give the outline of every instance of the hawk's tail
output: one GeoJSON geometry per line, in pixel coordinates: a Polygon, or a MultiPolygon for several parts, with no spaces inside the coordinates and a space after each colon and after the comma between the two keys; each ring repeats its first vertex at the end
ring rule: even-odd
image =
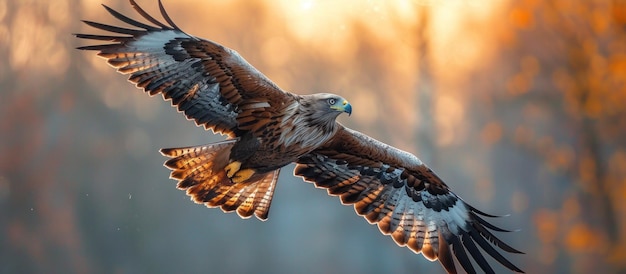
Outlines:
{"type": "Polygon", "coordinates": [[[279,170],[274,171],[263,174],[256,174],[246,181],[239,183],[234,183],[228,178],[224,168],[228,163],[230,150],[237,140],[228,140],[221,142],[202,146],[179,148],[160,149],[163,155],[171,158],[163,164],[172,170],[170,177],[179,181],[177,185],[179,189],[186,190],[187,194],[197,203],[202,203],[209,207],[220,207],[225,212],[231,212],[235,210],[243,218],[249,218],[253,214],[261,220],[267,219],[270,206],[279,170]]]}

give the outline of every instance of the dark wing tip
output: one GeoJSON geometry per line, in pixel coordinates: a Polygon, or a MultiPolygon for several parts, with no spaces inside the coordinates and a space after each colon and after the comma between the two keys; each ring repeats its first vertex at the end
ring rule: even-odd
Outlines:
{"type": "Polygon", "coordinates": [[[139,22],[124,15],[118,12],[104,4],[101,5],[112,15],[119,20],[131,25],[142,28],[148,31],[152,31],[159,30],[159,29],[149,25],[139,22]]]}
{"type": "MultiPolygon", "coordinates": [[[[486,238],[476,230],[469,231],[469,236],[488,254],[498,262],[504,266],[512,270],[517,272],[521,272],[521,269],[520,269],[508,260],[497,251],[492,245],[488,243],[486,238]]],[[[472,255],[476,258],[475,254],[472,255]]]]}
{"type": "Polygon", "coordinates": [[[476,213],[483,216],[493,218],[499,218],[508,217],[511,215],[509,214],[501,215],[497,215],[489,214],[478,209],[466,203],[466,204],[472,212],[476,213]]]}
{"type": "Polygon", "coordinates": [[[506,230],[498,227],[492,224],[481,218],[475,214],[472,214],[472,216],[476,221],[473,225],[473,230],[479,233],[483,237],[506,252],[520,254],[525,254],[525,253],[516,249],[505,243],[490,232],[488,229],[501,232],[516,232],[515,230],[511,231],[512,230],[506,230]]]}
{"type": "Polygon", "coordinates": [[[484,226],[492,230],[502,232],[512,232],[516,230],[509,230],[501,228],[490,223],[484,219],[482,218],[477,214],[473,214],[474,219],[484,226]]]}
{"type": "Polygon", "coordinates": [[[71,34],[77,38],[86,39],[96,40],[107,41],[119,42],[127,40],[132,39],[132,36],[120,36],[100,35],[87,34],[77,33],[76,33],[71,34]]]}
{"type": "Polygon", "coordinates": [[[110,48],[114,48],[120,46],[117,44],[108,44],[104,45],[98,45],[84,46],[78,47],[75,49],[82,50],[97,50],[101,51],[110,48]]]}
{"type": "Polygon", "coordinates": [[[160,11],[163,17],[169,25],[170,24],[174,29],[179,30],[181,29],[175,24],[166,11],[163,5],[161,0],[158,1],[160,11]]]}
{"type": "Polygon", "coordinates": [[[107,31],[115,33],[123,34],[135,36],[145,33],[145,30],[141,30],[124,28],[95,22],[87,20],[80,20],[84,23],[92,27],[106,31],[107,31]]]}
{"type": "Polygon", "coordinates": [[[180,149],[174,148],[162,148],[158,151],[164,156],[172,157],[177,156],[175,152],[176,151],[180,149]]]}
{"type": "Polygon", "coordinates": [[[157,25],[163,29],[171,30],[173,28],[171,27],[166,25],[157,20],[142,9],[134,0],[130,0],[130,3],[134,10],[138,13],[144,18],[154,24],[157,25]]]}
{"type": "MultiPolygon", "coordinates": [[[[134,0],[130,0],[130,4],[135,10],[138,13],[145,19],[159,27],[152,26],[138,21],[126,16],[104,4],[101,5],[113,16],[117,19],[132,26],[140,28],[141,29],[132,29],[119,27],[86,20],[80,20],[84,23],[90,26],[102,30],[122,34],[129,35],[132,37],[136,37],[149,32],[163,30],[176,30],[181,31],[169,16],[162,5],[161,1],[159,1],[159,5],[160,11],[163,17],[171,26],[162,23],[158,20],[151,16],[140,7],[134,0]]],[[[92,36],[84,35],[76,36],[79,38],[99,40],[104,40],[108,38],[115,39],[121,39],[116,41],[121,42],[125,37],[103,36],[94,35],[92,36]]]]}
{"type": "Polygon", "coordinates": [[[463,267],[468,273],[475,271],[467,258],[471,256],[478,266],[486,273],[495,273],[477,246],[489,256],[505,267],[515,272],[524,273],[520,268],[516,266],[502,255],[496,248],[497,247],[502,250],[509,253],[524,254],[524,253],[510,246],[494,235],[490,230],[502,232],[511,232],[513,231],[503,229],[492,224],[479,216],[479,215],[491,217],[500,217],[479,211],[465,203],[470,212],[469,213],[470,220],[467,220],[466,227],[461,229],[460,233],[456,235],[450,235],[448,242],[452,243],[455,256],[463,267]],[[468,252],[470,256],[466,256],[468,252]]]}

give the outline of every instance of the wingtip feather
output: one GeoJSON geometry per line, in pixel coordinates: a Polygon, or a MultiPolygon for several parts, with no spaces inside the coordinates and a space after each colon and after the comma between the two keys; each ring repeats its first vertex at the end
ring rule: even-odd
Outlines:
{"type": "Polygon", "coordinates": [[[111,8],[106,5],[102,4],[103,7],[113,16],[119,20],[120,20],[130,25],[131,25],[142,28],[148,31],[154,31],[159,29],[146,24],[145,24],[130,18],[111,8]]]}
{"type": "Polygon", "coordinates": [[[160,11],[163,17],[169,25],[170,24],[174,29],[179,30],[181,29],[175,24],[166,11],[163,4],[161,0],[159,0],[158,3],[160,11]]]}
{"type": "Polygon", "coordinates": [[[173,151],[177,149],[174,148],[163,148],[159,149],[159,152],[164,156],[171,156],[173,151]]]}

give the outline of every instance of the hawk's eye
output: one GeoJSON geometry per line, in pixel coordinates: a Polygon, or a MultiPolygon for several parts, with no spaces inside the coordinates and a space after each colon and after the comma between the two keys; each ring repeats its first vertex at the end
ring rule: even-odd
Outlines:
{"type": "Polygon", "coordinates": [[[336,103],[336,99],[335,98],[332,98],[328,99],[328,104],[330,105],[334,105],[336,103]]]}

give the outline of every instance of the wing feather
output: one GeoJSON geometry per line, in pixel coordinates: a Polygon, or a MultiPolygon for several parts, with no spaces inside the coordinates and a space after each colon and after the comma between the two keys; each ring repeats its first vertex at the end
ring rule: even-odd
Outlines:
{"type": "Polygon", "coordinates": [[[448,273],[456,273],[454,257],[467,273],[475,273],[474,267],[469,258],[471,256],[478,266],[487,273],[494,272],[478,247],[505,267],[518,272],[523,272],[495,249],[496,246],[509,253],[521,253],[496,237],[489,230],[509,232],[489,223],[479,216],[497,217],[475,209],[449,190],[448,186],[429,168],[413,155],[384,144],[358,132],[341,126],[333,139],[323,146],[298,160],[295,173],[318,187],[327,189],[329,194],[339,196],[343,204],[353,204],[357,214],[364,216],[371,224],[375,223],[383,234],[390,235],[398,245],[407,247],[431,260],[439,259],[448,273]]]}
{"type": "Polygon", "coordinates": [[[82,20],[84,23],[92,27],[103,30],[115,33],[131,35],[135,36],[138,35],[142,34],[142,30],[138,30],[119,27],[114,26],[95,22],[86,20],[82,20]]]}
{"type": "Polygon", "coordinates": [[[85,34],[76,34],[76,37],[79,38],[95,40],[108,41],[119,42],[128,41],[133,39],[132,36],[125,37],[117,36],[96,35],[85,34]]]}
{"type": "Polygon", "coordinates": [[[159,28],[148,25],[135,20],[128,17],[122,14],[103,4],[101,5],[112,15],[118,19],[126,23],[134,26],[139,27],[148,31],[157,31],[160,29],[159,28]]]}
{"type": "Polygon", "coordinates": [[[99,51],[98,55],[107,59],[109,64],[123,74],[129,74],[129,80],[151,95],[160,94],[188,118],[197,124],[218,133],[226,134],[232,137],[240,136],[249,130],[254,134],[281,117],[283,108],[296,100],[296,96],[283,91],[266,77],[252,66],[235,51],[213,42],[186,34],[173,21],[159,0],[159,9],[166,24],[147,14],[135,1],[129,0],[135,11],[154,26],[140,22],[122,14],[105,5],[104,7],[112,16],[136,29],[122,27],[90,21],[82,21],[91,27],[113,33],[113,35],[75,34],[77,38],[109,42],[108,44],[82,46],[77,49],[99,51]]]}
{"type": "Polygon", "coordinates": [[[180,29],[173,21],[167,13],[163,5],[161,0],[159,0],[158,3],[160,12],[166,21],[169,25],[176,29],[180,29]]]}
{"type": "MultiPolygon", "coordinates": [[[[158,26],[163,29],[172,29],[171,27],[164,24],[157,20],[142,9],[134,0],[130,0],[131,5],[135,10],[138,13],[145,19],[158,26]]],[[[161,1],[159,0],[159,4],[161,1]]]]}

